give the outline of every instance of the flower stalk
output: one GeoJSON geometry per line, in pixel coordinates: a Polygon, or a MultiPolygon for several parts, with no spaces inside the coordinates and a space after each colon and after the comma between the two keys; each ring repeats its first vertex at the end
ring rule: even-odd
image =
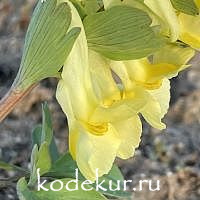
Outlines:
{"type": "Polygon", "coordinates": [[[23,98],[29,94],[36,85],[37,84],[33,84],[26,89],[25,90],[21,90],[15,87],[11,87],[9,91],[7,93],[0,101],[0,122],[2,122],[5,118],[15,107],[23,98]]]}

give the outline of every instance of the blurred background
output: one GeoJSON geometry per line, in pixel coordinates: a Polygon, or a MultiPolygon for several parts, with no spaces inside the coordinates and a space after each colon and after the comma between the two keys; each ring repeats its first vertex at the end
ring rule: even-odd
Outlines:
{"type": "MultiPolygon", "coordinates": [[[[192,61],[192,67],[180,74],[178,78],[172,80],[172,95],[171,106],[169,111],[165,118],[167,129],[161,132],[150,127],[144,122],[143,136],[141,146],[136,152],[135,157],[128,160],[116,160],[127,180],[133,180],[133,186],[137,186],[139,180],[144,179],[161,180],[161,190],[156,192],[150,192],[145,186],[142,191],[133,193],[133,200],[200,200],[200,63],[200,55],[197,55],[192,61]]],[[[56,139],[61,152],[67,151],[67,124],[66,119],[55,99],[55,92],[57,83],[55,79],[49,79],[44,81],[36,88],[32,92],[24,101],[19,104],[16,108],[0,125],[0,159],[23,167],[28,168],[31,149],[31,131],[35,125],[41,122],[41,103],[46,100],[49,104],[52,115],[56,139]]],[[[25,34],[35,2],[37,0],[0,0],[0,97],[1,99],[11,85],[15,77],[20,64],[25,34]]],[[[0,200],[16,200],[15,183],[5,187],[0,183],[0,200]]],[[[0,170],[0,178],[15,177],[17,174],[0,170]]]]}

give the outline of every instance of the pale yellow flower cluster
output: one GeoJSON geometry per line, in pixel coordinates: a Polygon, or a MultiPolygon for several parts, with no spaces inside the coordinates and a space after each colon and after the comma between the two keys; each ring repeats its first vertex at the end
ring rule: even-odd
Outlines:
{"type": "MultiPolygon", "coordinates": [[[[87,40],[81,19],[77,11],[69,1],[72,12],[72,18],[71,27],[81,27],[81,32],[70,54],[65,63],[62,74],[62,78],[58,85],[57,94],[57,98],[63,110],[68,117],[69,129],[69,145],[71,154],[76,161],[80,170],[85,177],[93,181],[95,180],[95,172],[98,167],[99,171],[99,177],[109,172],[116,157],[127,159],[134,155],[135,149],[139,146],[142,130],[142,126],[139,115],[141,114],[149,124],[158,129],[164,129],[165,125],[161,120],[167,112],[169,106],[170,96],[170,84],[169,79],[176,76],[182,70],[188,67],[187,63],[193,57],[195,52],[191,47],[195,48],[199,48],[200,44],[200,31],[197,27],[200,23],[200,16],[191,16],[181,13],[177,14],[168,0],[145,0],[146,4],[153,14],[151,14],[154,25],[158,23],[163,25],[163,33],[170,37],[173,42],[179,39],[191,46],[183,47],[175,43],[169,43],[159,51],[152,55],[151,59],[147,58],[143,58],[138,60],[120,61],[116,61],[110,60],[95,52],[89,49],[87,44],[87,40]],[[154,18],[156,13],[159,19],[154,18]]],[[[105,8],[112,6],[111,0],[108,4],[105,0],[105,8]]],[[[127,4],[132,1],[125,1],[127,4]]]]}

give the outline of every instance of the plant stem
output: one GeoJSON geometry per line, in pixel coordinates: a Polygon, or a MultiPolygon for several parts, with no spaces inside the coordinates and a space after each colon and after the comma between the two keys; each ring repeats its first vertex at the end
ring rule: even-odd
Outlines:
{"type": "Polygon", "coordinates": [[[26,89],[22,90],[18,89],[19,88],[11,87],[11,88],[8,92],[0,101],[0,122],[11,112],[17,104],[18,103],[28,94],[29,94],[31,90],[35,87],[35,83],[34,85],[32,85],[26,89]]]}

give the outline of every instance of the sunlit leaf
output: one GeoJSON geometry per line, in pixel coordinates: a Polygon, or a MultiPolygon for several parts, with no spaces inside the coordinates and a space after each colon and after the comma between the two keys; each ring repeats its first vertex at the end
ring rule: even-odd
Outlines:
{"type": "Polygon", "coordinates": [[[53,130],[52,123],[51,114],[49,110],[48,105],[49,104],[45,103],[43,104],[42,105],[42,117],[43,115],[42,120],[43,120],[42,124],[42,128],[41,143],[46,142],[49,144],[50,144],[53,136],[53,130]]]}
{"type": "Polygon", "coordinates": [[[171,0],[171,2],[174,8],[177,10],[186,14],[193,15],[197,15],[199,14],[199,10],[197,6],[194,1],[195,0],[171,0]]]}
{"type": "Polygon", "coordinates": [[[57,0],[49,0],[43,3],[39,0],[34,12],[27,32],[23,54],[22,60],[19,71],[14,83],[14,86],[20,89],[26,89],[31,85],[45,78],[50,77],[54,77],[58,76],[58,73],[65,61],[73,46],[74,42],[79,34],[81,28],[74,28],[68,31],[69,26],[71,22],[71,12],[69,7],[66,2],[57,5],[57,0]]]}
{"type": "MultiPolygon", "coordinates": [[[[66,153],[60,157],[53,165],[51,169],[49,171],[48,175],[52,177],[61,178],[75,178],[75,169],[78,169],[78,167],[75,161],[74,161],[69,153],[66,153]]],[[[85,179],[79,171],[79,180],[85,180],[85,179]]]]}
{"type": "Polygon", "coordinates": [[[37,170],[39,168],[40,168],[40,172],[42,175],[48,172],[51,167],[51,159],[49,151],[49,146],[45,141],[41,146],[38,153],[38,159],[36,165],[37,170]]]}
{"type": "Polygon", "coordinates": [[[108,10],[91,15],[87,16],[84,20],[84,24],[88,42],[89,48],[94,50],[113,60],[121,60],[138,59],[147,56],[151,54],[160,48],[164,44],[161,38],[155,34],[153,30],[150,26],[152,21],[148,15],[144,12],[136,8],[125,6],[115,6],[108,10]]]}
{"type": "Polygon", "coordinates": [[[39,148],[43,142],[47,142],[49,146],[49,154],[50,152],[52,162],[54,162],[59,158],[59,154],[55,141],[53,134],[53,129],[52,125],[51,114],[47,103],[44,103],[42,106],[42,116],[43,114],[42,122],[43,120],[42,125],[38,125],[33,131],[32,135],[33,145],[37,144],[39,148]]]}

